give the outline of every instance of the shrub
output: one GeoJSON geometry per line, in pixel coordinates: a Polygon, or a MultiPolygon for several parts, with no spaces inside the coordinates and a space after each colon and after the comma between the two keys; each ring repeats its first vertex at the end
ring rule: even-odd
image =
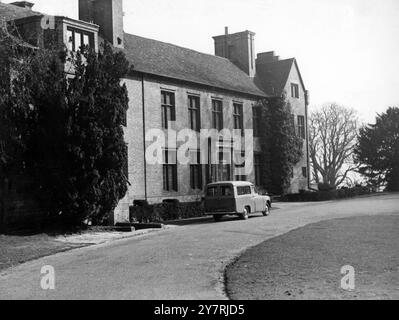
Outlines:
{"type": "Polygon", "coordinates": [[[305,202],[324,201],[328,201],[338,199],[343,199],[350,198],[362,195],[370,194],[371,192],[369,188],[365,187],[356,187],[352,188],[345,188],[337,190],[323,191],[313,192],[307,191],[295,194],[291,194],[285,195],[282,199],[283,202],[305,202]]]}
{"type": "Polygon", "coordinates": [[[150,223],[158,222],[162,222],[192,218],[205,216],[204,208],[202,202],[198,202],[180,203],[176,201],[167,201],[161,204],[148,205],[148,204],[141,206],[135,205],[130,208],[130,218],[131,222],[150,223]]]}
{"type": "Polygon", "coordinates": [[[331,191],[335,189],[334,187],[327,183],[319,183],[318,186],[319,191],[331,191]]]}

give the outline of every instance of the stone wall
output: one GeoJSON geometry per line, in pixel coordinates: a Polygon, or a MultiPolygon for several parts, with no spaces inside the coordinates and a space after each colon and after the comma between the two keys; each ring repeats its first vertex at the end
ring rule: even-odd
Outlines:
{"type": "MultiPolygon", "coordinates": [[[[130,99],[125,134],[125,140],[128,146],[129,158],[129,180],[130,184],[128,194],[120,203],[115,213],[115,222],[124,222],[128,220],[128,208],[132,205],[134,200],[144,200],[146,195],[145,188],[145,175],[147,182],[147,199],[150,204],[159,203],[166,199],[177,199],[182,202],[200,201],[203,195],[203,190],[192,190],[190,184],[190,165],[178,165],[178,192],[168,192],[163,190],[163,165],[145,165],[145,150],[151,142],[144,143],[144,133],[151,129],[162,129],[161,98],[161,90],[167,90],[175,92],[176,108],[176,121],[172,127],[176,132],[189,128],[188,95],[192,94],[200,97],[201,107],[201,124],[203,129],[211,129],[212,123],[212,98],[223,99],[224,128],[234,129],[233,114],[233,102],[239,102],[243,104],[244,128],[253,129],[253,123],[252,107],[258,99],[243,95],[208,89],[156,78],[145,77],[144,81],[138,73],[137,76],[124,80],[128,90],[130,99]],[[143,120],[143,109],[145,118],[145,127],[143,120]],[[143,108],[143,100],[145,105],[143,108]]],[[[253,171],[247,180],[254,182],[255,178],[253,171]]],[[[203,170],[203,181],[206,182],[205,170],[203,170]]]]}
{"type": "MultiPolygon", "coordinates": [[[[293,113],[295,117],[296,132],[298,133],[298,116],[304,116],[306,121],[307,116],[306,113],[306,93],[301,82],[300,75],[298,70],[294,64],[289,76],[285,89],[286,96],[292,108],[293,113]],[[299,98],[295,98],[291,96],[291,83],[298,84],[299,86],[299,98]]],[[[307,152],[307,147],[308,141],[307,139],[304,141],[303,152],[303,156],[301,160],[294,168],[294,177],[291,182],[291,187],[288,193],[297,193],[301,190],[308,190],[308,178],[303,176],[302,168],[307,168],[307,174],[309,175],[308,159],[307,152]]],[[[307,130],[308,126],[305,121],[305,126],[307,130]]],[[[307,131],[306,136],[307,137],[307,131]]]]}

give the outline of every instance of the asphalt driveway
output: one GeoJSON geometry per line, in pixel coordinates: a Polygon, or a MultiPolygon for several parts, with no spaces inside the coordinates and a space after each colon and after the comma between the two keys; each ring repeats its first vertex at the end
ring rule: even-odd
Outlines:
{"type": "Polygon", "coordinates": [[[203,223],[169,228],[161,232],[103,245],[79,249],[30,262],[0,273],[0,299],[163,299],[226,299],[223,282],[225,266],[247,248],[252,247],[266,240],[318,221],[355,216],[390,215],[399,213],[399,194],[380,196],[333,202],[298,204],[276,204],[277,210],[273,211],[271,217],[256,216],[247,221],[228,219],[220,223],[215,223],[210,219],[203,223]],[[46,265],[54,266],[55,273],[55,290],[45,291],[40,288],[41,268],[46,265]]]}

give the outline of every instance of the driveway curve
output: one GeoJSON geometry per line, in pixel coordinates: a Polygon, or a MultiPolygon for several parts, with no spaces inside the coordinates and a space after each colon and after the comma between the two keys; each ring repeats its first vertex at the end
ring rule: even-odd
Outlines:
{"type": "Polygon", "coordinates": [[[269,239],[315,222],[353,216],[390,215],[399,213],[399,193],[387,195],[332,202],[296,204],[275,203],[276,208],[270,217],[255,216],[248,220],[226,219],[220,223],[214,223],[210,218],[199,224],[171,227],[160,232],[107,244],[79,249],[36,260],[5,271],[0,274],[0,299],[86,300],[91,299],[172,300],[204,300],[227,299],[224,290],[224,267],[245,250],[269,239]],[[54,266],[55,273],[55,290],[45,291],[40,288],[41,268],[46,265],[54,266]]]}

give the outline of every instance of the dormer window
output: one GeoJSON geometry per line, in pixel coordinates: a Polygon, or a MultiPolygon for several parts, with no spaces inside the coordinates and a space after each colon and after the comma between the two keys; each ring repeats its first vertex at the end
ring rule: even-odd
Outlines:
{"type": "Polygon", "coordinates": [[[75,52],[81,49],[82,46],[85,46],[94,47],[94,34],[90,32],[85,31],[74,28],[68,27],[67,30],[67,44],[68,50],[75,52]]]}

